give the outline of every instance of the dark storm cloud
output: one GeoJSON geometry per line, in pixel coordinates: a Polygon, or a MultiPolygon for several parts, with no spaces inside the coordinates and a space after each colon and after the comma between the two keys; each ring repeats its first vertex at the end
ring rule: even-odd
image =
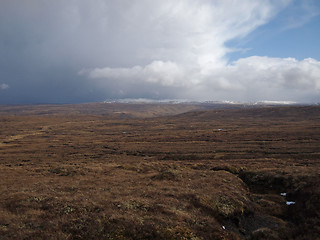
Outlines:
{"type": "MultiPolygon", "coordinates": [[[[115,14],[111,7],[102,1],[42,1],[33,0],[29,1],[1,1],[0,16],[0,51],[1,55],[0,66],[0,81],[2,91],[0,93],[0,103],[37,102],[63,102],[100,101],[107,97],[112,91],[107,89],[101,91],[100,87],[93,84],[86,78],[78,75],[78,71],[85,67],[93,67],[109,65],[114,66],[120,63],[125,64],[126,59],[116,50],[120,48],[121,42],[110,34],[115,27],[110,18],[109,14],[115,14]]],[[[128,58],[130,54],[129,43],[122,47],[122,51],[126,52],[128,58]]]]}

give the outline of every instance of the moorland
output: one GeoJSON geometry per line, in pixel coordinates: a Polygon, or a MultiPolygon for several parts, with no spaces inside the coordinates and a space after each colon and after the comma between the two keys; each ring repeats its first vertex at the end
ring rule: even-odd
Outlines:
{"type": "Polygon", "coordinates": [[[0,239],[222,239],[320,239],[320,106],[236,106],[201,104],[138,104],[92,103],[91,104],[63,105],[0,106],[0,239]]]}

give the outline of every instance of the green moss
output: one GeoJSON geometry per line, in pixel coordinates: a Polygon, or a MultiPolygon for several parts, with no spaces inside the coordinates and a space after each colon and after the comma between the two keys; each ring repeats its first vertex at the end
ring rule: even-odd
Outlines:
{"type": "Polygon", "coordinates": [[[231,198],[228,196],[223,195],[219,195],[212,198],[203,197],[200,199],[200,203],[212,211],[213,211],[214,214],[218,216],[229,217],[237,215],[242,215],[244,212],[244,203],[241,201],[231,198]]]}

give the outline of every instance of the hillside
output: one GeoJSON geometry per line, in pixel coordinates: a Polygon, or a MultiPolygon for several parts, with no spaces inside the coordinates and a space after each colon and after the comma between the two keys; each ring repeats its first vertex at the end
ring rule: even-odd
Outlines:
{"type": "Polygon", "coordinates": [[[0,106],[0,223],[0,239],[297,239],[317,239],[320,235],[320,106],[273,107],[249,107],[238,106],[230,108],[181,104],[168,105],[136,104],[85,104],[81,105],[31,106],[0,106]]]}

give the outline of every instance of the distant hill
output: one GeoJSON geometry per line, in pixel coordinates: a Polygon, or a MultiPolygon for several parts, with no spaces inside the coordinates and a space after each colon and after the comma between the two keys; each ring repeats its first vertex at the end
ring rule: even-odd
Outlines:
{"type": "MultiPolygon", "coordinates": [[[[235,113],[240,109],[252,109],[251,113],[256,116],[261,111],[258,109],[275,106],[274,104],[269,105],[265,104],[251,104],[208,102],[199,103],[195,102],[190,102],[178,103],[174,102],[154,103],[155,102],[147,103],[134,102],[130,103],[106,102],[104,103],[95,103],[73,104],[66,104],[58,105],[54,104],[38,105],[0,105],[0,115],[4,116],[9,115],[27,116],[30,115],[75,115],[79,114],[94,115],[99,115],[117,118],[145,118],[175,115],[195,111],[234,109],[235,113]]],[[[261,114],[266,114],[266,112],[262,110],[261,114]]],[[[205,114],[214,114],[209,112],[205,114]]],[[[292,107],[292,105],[286,107],[292,107]]],[[[243,113],[241,110],[239,113],[243,113]]]]}
{"type": "Polygon", "coordinates": [[[177,104],[169,103],[87,103],[83,104],[70,104],[56,105],[52,104],[46,105],[0,105],[0,115],[59,115],[63,114],[72,115],[76,114],[103,115],[118,118],[146,118],[173,115],[199,110],[233,108],[241,108],[241,105],[198,103],[181,103],[177,104]]]}

